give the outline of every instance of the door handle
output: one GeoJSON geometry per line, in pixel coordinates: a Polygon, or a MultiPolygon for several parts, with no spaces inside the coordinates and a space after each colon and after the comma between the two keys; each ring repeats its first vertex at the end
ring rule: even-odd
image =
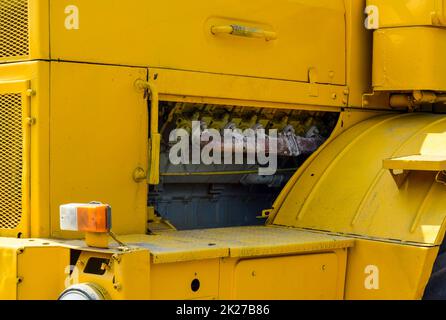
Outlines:
{"type": "Polygon", "coordinates": [[[258,28],[249,27],[241,25],[233,25],[229,25],[211,26],[211,33],[214,35],[222,34],[226,34],[243,37],[256,38],[262,38],[268,41],[275,40],[278,38],[276,32],[263,30],[258,28]]]}

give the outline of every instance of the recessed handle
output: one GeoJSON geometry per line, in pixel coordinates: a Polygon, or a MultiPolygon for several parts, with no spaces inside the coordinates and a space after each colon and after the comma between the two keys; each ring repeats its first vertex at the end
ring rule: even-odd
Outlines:
{"type": "Polygon", "coordinates": [[[243,37],[256,38],[262,38],[267,41],[276,40],[277,38],[277,33],[272,31],[267,31],[262,29],[244,26],[242,25],[223,25],[219,26],[211,26],[211,33],[215,35],[222,34],[226,34],[243,37]]]}

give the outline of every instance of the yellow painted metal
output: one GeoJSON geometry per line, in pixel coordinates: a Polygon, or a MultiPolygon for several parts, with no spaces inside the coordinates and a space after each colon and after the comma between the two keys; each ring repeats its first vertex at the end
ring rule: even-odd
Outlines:
{"type": "Polygon", "coordinates": [[[54,299],[68,286],[79,283],[95,283],[105,289],[112,299],[337,299],[417,299],[421,298],[439,247],[420,247],[401,244],[347,238],[302,230],[276,227],[260,227],[255,228],[236,228],[183,232],[161,232],[155,236],[124,236],[119,238],[131,248],[123,251],[112,244],[110,249],[87,248],[83,242],[56,242],[40,240],[21,240],[0,238],[0,265],[2,272],[0,279],[2,299],[54,299]],[[366,269],[369,265],[379,268],[379,290],[368,290],[364,285],[367,278],[366,269]],[[73,249],[82,252],[75,266],[69,268],[69,252],[73,249]],[[101,267],[86,269],[91,258],[104,259],[101,267]],[[192,290],[193,280],[199,280],[199,290],[192,290]],[[158,258],[163,255],[171,257],[162,261],[158,258]],[[267,244],[278,249],[274,250],[267,249],[267,244]],[[234,238],[234,234],[241,235],[240,240],[234,238]],[[238,249],[235,253],[231,256],[232,249],[238,249]],[[36,272],[44,277],[35,277],[36,272]],[[238,252],[245,252],[243,257],[238,252]],[[214,245],[209,248],[212,240],[214,245]]]}
{"type": "MultiPolygon", "coordinates": [[[[363,28],[365,1],[344,0],[296,1],[248,0],[241,5],[236,0],[208,2],[201,0],[172,2],[136,0],[124,5],[103,0],[30,0],[25,20],[29,20],[29,33],[25,33],[26,24],[15,20],[8,27],[9,33],[18,36],[17,47],[2,43],[0,50],[7,48],[17,53],[0,53],[0,93],[19,85],[29,111],[30,154],[29,187],[29,212],[22,221],[27,224],[22,230],[0,231],[1,236],[43,237],[79,238],[83,235],[60,232],[58,224],[58,206],[63,203],[98,200],[113,205],[113,229],[130,248],[99,249],[87,247],[83,241],[57,243],[38,240],[0,239],[0,297],[8,299],[55,299],[68,284],[92,282],[104,287],[113,299],[235,299],[239,298],[416,299],[421,297],[445,231],[446,210],[441,201],[446,191],[433,170],[445,170],[440,160],[426,162],[439,154],[443,144],[430,138],[446,132],[445,116],[422,114],[391,114],[383,117],[379,111],[358,112],[348,108],[388,109],[389,91],[433,90],[446,92],[444,30],[433,26],[443,25],[445,0],[402,1],[368,1],[380,9],[380,30],[375,32],[374,89],[385,93],[374,93],[371,87],[371,33],[363,28]],[[158,184],[160,137],[158,130],[158,100],[303,110],[342,112],[339,123],[331,138],[299,170],[282,192],[271,211],[267,227],[258,227],[184,231],[156,231],[156,235],[144,235],[147,223],[147,186],[141,174],[151,183],[158,184]],[[419,155],[422,159],[400,186],[386,168],[407,170],[407,155],[419,155]],[[381,290],[368,290],[364,284],[368,266],[379,267],[381,290]],[[146,96],[134,86],[137,79],[147,81],[151,94],[150,127],[146,96]],[[95,275],[84,268],[92,257],[108,260],[95,275]],[[81,255],[71,276],[67,278],[70,250],[80,251],[81,255]],[[4,62],[30,59],[41,61],[9,64],[4,62]],[[200,288],[194,292],[193,280],[200,280],[200,288]],[[118,19],[124,23],[109,23],[118,19]]],[[[15,10],[25,10],[26,0],[6,0],[1,4],[20,4],[15,10]]]]}
{"type": "MultiPolygon", "coordinates": [[[[137,235],[121,236],[120,240],[127,244],[132,250],[118,254],[113,244],[110,250],[97,250],[90,248],[82,254],[78,262],[76,271],[72,277],[72,283],[93,282],[110,291],[114,299],[129,298],[123,294],[126,281],[120,282],[115,279],[122,291],[117,291],[111,284],[118,266],[115,261],[125,261],[127,255],[135,250],[141,257],[146,256],[150,265],[150,299],[238,299],[242,298],[279,299],[315,298],[342,299],[344,294],[344,281],[347,258],[347,248],[354,246],[354,240],[294,229],[271,227],[244,227],[220,229],[170,232],[162,230],[151,236],[137,235]],[[107,259],[111,261],[106,268],[103,275],[86,274],[85,267],[91,257],[107,259]],[[257,276],[254,287],[248,288],[253,271],[257,276]],[[199,289],[194,290],[191,283],[195,280],[199,281],[199,289]],[[249,269],[249,276],[246,280],[242,275],[249,269]],[[319,280],[310,281],[312,276],[317,276],[319,280]],[[290,267],[283,272],[283,265],[290,267]],[[289,282],[291,274],[294,280],[289,282]],[[118,260],[112,257],[118,255],[118,260]]],[[[85,250],[81,243],[67,242],[63,244],[77,250],[85,250]]],[[[132,270],[128,270],[127,277],[137,278],[144,275],[143,271],[136,273],[132,270]]],[[[148,298],[139,291],[138,299],[148,298]]],[[[138,269],[138,265],[133,262],[133,268],[138,269]]]]}
{"type": "MultiPolygon", "coordinates": [[[[23,83],[22,88],[18,90],[23,92],[25,106],[30,109],[30,118],[35,119],[34,124],[28,128],[32,141],[30,148],[29,162],[30,168],[29,173],[30,177],[28,186],[30,202],[27,206],[29,207],[28,216],[21,217],[28,221],[32,221],[29,226],[18,231],[9,231],[1,230],[0,235],[17,237],[20,231],[23,237],[46,237],[50,235],[49,202],[49,90],[49,63],[28,62],[30,63],[5,64],[1,66],[0,79],[0,90],[4,90],[2,84],[13,82],[23,83]],[[31,89],[27,97],[26,93],[27,89],[31,89]]],[[[29,148],[25,148],[25,155],[28,149],[29,148]]]]}
{"type": "MultiPolygon", "coordinates": [[[[372,33],[364,28],[364,9],[366,4],[366,0],[345,0],[346,14],[347,36],[347,70],[346,68],[348,89],[343,93],[342,98],[348,100],[348,106],[355,107],[363,107],[362,98],[364,93],[369,93],[371,89],[370,71],[372,67],[372,57],[370,53],[372,50],[372,33]]],[[[378,104],[379,108],[387,108],[387,104],[378,104]]]]}
{"type": "Polygon", "coordinates": [[[162,97],[172,99],[172,90],[175,99],[214,99],[226,104],[228,95],[234,105],[259,105],[263,101],[292,108],[305,106],[312,109],[321,106],[362,106],[361,95],[369,90],[370,79],[368,75],[371,61],[371,34],[363,28],[363,10],[366,0],[323,0],[316,2],[308,0],[292,3],[287,1],[253,0],[243,4],[223,2],[208,4],[198,0],[186,5],[180,1],[174,4],[167,4],[157,1],[138,0],[124,6],[111,5],[105,0],[95,3],[85,0],[70,1],[62,0],[52,2],[50,9],[49,0],[9,0],[29,3],[29,56],[0,59],[0,62],[19,59],[91,62],[160,68],[164,71],[196,71],[182,73],[181,85],[173,84],[172,79],[167,79],[168,90],[159,89],[162,97]],[[222,35],[216,36],[211,33],[211,26],[237,25],[280,34],[280,38],[275,41],[267,41],[222,35]],[[79,29],[68,26],[74,18],[79,18],[79,29]],[[308,86],[310,69],[317,84],[308,86]],[[110,22],[116,17],[121,21],[129,21],[122,26],[110,22]],[[52,53],[48,52],[51,27],[52,53]],[[148,34],[152,35],[151,41],[140,41],[148,34]],[[214,85],[221,90],[215,95],[212,89],[214,85]],[[287,12],[287,19],[283,18],[282,12],[287,12]],[[181,55],[177,55],[178,48],[183,51],[181,55]],[[290,82],[272,79],[295,80],[290,82]],[[315,26],[314,21],[323,21],[315,26]],[[98,18],[97,9],[102,13],[98,18]],[[329,48],[330,56],[325,54],[329,48]],[[210,84],[207,78],[214,80],[210,84]],[[263,66],[259,71],[258,64],[263,66]]]}
{"type": "Polygon", "coordinates": [[[349,250],[349,254],[346,281],[346,286],[345,299],[350,300],[417,300],[423,297],[424,291],[432,271],[432,267],[438,252],[438,247],[417,247],[398,244],[387,243],[365,240],[357,240],[354,247],[349,250]],[[364,285],[369,274],[367,268],[372,267],[376,268],[376,281],[377,289],[369,289],[364,285]]]}
{"type": "Polygon", "coordinates": [[[252,0],[241,5],[236,1],[220,1],[209,4],[202,0],[195,0],[187,5],[179,0],[169,4],[161,1],[136,0],[125,5],[111,4],[105,0],[93,2],[86,0],[65,1],[30,0],[29,17],[31,27],[29,41],[31,50],[28,59],[48,59],[92,62],[124,65],[153,66],[166,68],[300,81],[307,82],[308,68],[318,67],[320,83],[345,84],[345,28],[344,19],[345,9],[343,0],[320,0],[317,4],[310,0],[295,2],[263,0],[259,2],[252,0]],[[216,37],[211,31],[212,26],[239,25],[249,28],[264,30],[264,35],[280,34],[280,41],[262,41],[226,35],[216,37]],[[118,19],[127,22],[123,26],[110,22],[118,19]],[[331,53],[329,59],[323,52],[328,47],[331,53]],[[179,48],[192,48],[192,50],[183,50],[181,55],[177,54],[179,48]],[[152,35],[150,41],[141,41],[148,34],[152,35]],[[326,22],[314,26],[314,20],[326,22]],[[48,55],[50,36],[52,52],[48,55]],[[263,66],[262,71],[258,69],[259,62],[263,66]],[[40,42],[43,48],[35,48],[40,42]],[[288,13],[285,19],[282,12],[288,13]],[[301,50],[303,44],[307,50],[301,50]],[[329,33],[331,37],[323,37],[329,33]]]}
{"type": "Polygon", "coordinates": [[[17,298],[17,248],[11,247],[13,248],[4,248],[0,249],[0,267],[2,272],[0,274],[0,300],[16,300],[17,298]]]}
{"type": "Polygon", "coordinates": [[[440,199],[446,195],[446,189],[444,185],[436,182],[436,172],[412,172],[401,188],[396,184],[390,172],[382,167],[382,160],[412,154],[420,154],[428,134],[442,133],[446,132],[446,118],[440,115],[424,114],[404,114],[372,118],[357,125],[326,145],[316,159],[311,159],[306,168],[299,172],[284,201],[275,209],[279,211],[272,222],[277,225],[290,226],[348,234],[384,240],[398,239],[402,241],[432,245],[440,245],[443,239],[446,210],[440,199]]]}
{"type": "Polygon", "coordinates": [[[446,132],[441,134],[428,134],[420,151],[420,154],[403,157],[388,159],[384,160],[383,165],[385,169],[398,170],[408,170],[429,171],[433,171],[437,172],[446,170],[446,153],[443,146],[446,144],[446,132]]]}
{"type": "Polygon", "coordinates": [[[151,272],[151,298],[156,300],[165,299],[171,300],[214,299],[218,299],[219,295],[219,269],[220,261],[217,259],[205,259],[198,261],[180,262],[176,263],[157,265],[152,265],[151,272]],[[192,282],[196,279],[200,282],[200,289],[195,292],[191,289],[192,282]]]}
{"type": "Polygon", "coordinates": [[[133,246],[141,246],[148,249],[151,253],[154,264],[159,264],[219,258],[252,258],[266,256],[291,255],[338,250],[354,246],[354,241],[348,238],[326,235],[288,228],[268,227],[245,227],[212,229],[170,232],[161,230],[157,235],[145,236],[121,236],[121,241],[133,246]]]}
{"type": "Polygon", "coordinates": [[[395,158],[384,160],[383,165],[384,169],[399,170],[427,171],[433,171],[437,172],[446,170],[446,155],[422,155],[415,155],[404,157],[395,158]]]}
{"type": "Polygon", "coordinates": [[[43,240],[24,240],[0,238],[0,268],[2,271],[0,274],[0,298],[10,300],[24,300],[57,299],[62,290],[65,288],[65,280],[68,274],[70,260],[69,249],[60,246],[54,242],[43,240]]]}
{"type": "Polygon", "coordinates": [[[150,142],[150,148],[149,152],[150,162],[148,166],[149,168],[149,172],[148,183],[151,185],[158,185],[160,181],[160,164],[161,142],[161,136],[158,132],[152,135],[150,142]]]}
{"type": "Polygon", "coordinates": [[[151,104],[150,109],[150,138],[149,143],[150,147],[149,152],[149,157],[150,161],[148,165],[149,169],[148,183],[151,185],[158,185],[160,181],[160,164],[161,136],[159,132],[159,94],[157,89],[154,83],[141,80],[137,80],[136,85],[139,89],[145,90],[147,95],[150,95],[151,104]]]}
{"type": "MultiPolygon", "coordinates": [[[[22,206],[30,206],[29,214],[23,216],[23,228],[11,230],[1,230],[0,235],[17,237],[20,232],[22,237],[49,237],[82,236],[59,232],[59,205],[75,201],[88,202],[95,200],[113,204],[114,231],[118,233],[141,233],[145,231],[147,204],[147,184],[133,181],[134,170],[141,167],[147,172],[148,154],[147,142],[148,126],[147,106],[143,94],[134,88],[134,82],[139,78],[147,78],[147,69],[40,62],[26,62],[28,63],[4,64],[0,76],[0,91],[22,91],[24,111],[30,108],[30,118],[35,119],[30,126],[25,127],[32,137],[30,149],[30,171],[30,179],[24,179],[30,184],[22,189],[30,191],[31,202],[24,201],[22,206]],[[30,96],[26,95],[27,88],[31,88],[30,96]],[[128,212],[132,212],[132,219],[128,219],[128,212]],[[26,220],[33,222],[26,228],[26,220]],[[50,86],[53,92],[50,97],[50,86]],[[50,80],[50,66],[52,71],[50,80]]],[[[28,149],[25,144],[24,155],[28,149]]]]}
{"type": "Polygon", "coordinates": [[[135,80],[147,77],[145,69],[66,63],[51,63],[51,77],[50,178],[51,213],[53,237],[77,236],[69,233],[59,231],[59,206],[66,203],[98,201],[110,204],[113,209],[113,231],[118,234],[133,233],[144,233],[147,215],[147,184],[134,182],[133,176],[135,168],[142,168],[147,172],[148,157],[147,153],[148,117],[147,105],[143,94],[134,87],[135,80]]]}
{"type": "Polygon", "coordinates": [[[91,247],[102,248],[108,248],[109,244],[109,235],[106,233],[97,233],[87,232],[85,235],[85,241],[87,245],[91,247]]]}
{"type": "Polygon", "coordinates": [[[308,67],[317,65],[322,83],[345,84],[345,45],[344,0],[321,0],[316,4],[310,0],[296,2],[263,0],[251,0],[241,4],[234,0],[209,3],[202,0],[195,0],[186,4],[180,0],[171,2],[136,0],[124,6],[120,4],[110,4],[107,0],[91,1],[85,0],[65,1],[51,1],[51,58],[56,59],[127,65],[149,66],[175,69],[301,81],[307,82],[308,67]],[[231,36],[214,36],[211,31],[211,26],[236,24],[280,33],[280,41],[270,42],[231,36]],[[66,18],[65,9],[69,4],[79,7],[80,26],[78,30],[68,30],[64,27],[66,18]],[[127,22],[123,25],[109,22],[116,19],[127,22]],[[328,22],[313,26],[314,19],[328,22]],[[325,56],[324,51],[329,46],[331,53],[330,57],[325,56]],[[149,41],[143,41],[148,35],[152,35],[149,41]],[[328,40],[324,35],[328,33],[332,34],[328,40]],[[303,42],[308,50],[301,50],[303,42]],[[258,69],[259,64],[263,66],[262,70],[258,69]],[[289,13],[284,18],[283,12],[289,13]],[[285,65],[282,61],[289,61],[285,65]]]}
{"type": "Polygon", "coordinates": [[[342,134],[356,125],[368,119],[378,116],[386,114],[386,113],[375,111],[365,111],[357,112],[345,111],[340,114],[340,118],[336,127],[331,136],[321,148],[310,156],[308,160],[300,167],[285,187],[284,187],[274,203],[273,208],[269,212],[269,216],[267,222],[268,225],[272,223],[283,203],[288,197],[299,179],[312,163],[316,160],[323,149],[337,139],[342,134]]]}
{"type": "Polygon", "coordinates": [[[382,0],[367,0],[367,6],[376,6],[379,11],[379,24],[380,28],[411,26],[446,26],[446,0],[419,0],[415,1],[407,0],[394,0],[390,1],[382,0]]]}
{"type": "Polygon", "coordinates": [[[263,30],[263,29],[248,27],[240,25],[223,25],[219,26],[211,26],[211,33],[215,35],[222,34],[228,34],[236,36],[248,37],[257,38],[261,38],[267,41],[276,40],[278,36],[276,32],[263,30]]]}
{"type": "Polygon", "coordinates": [[[344,295],[344,284],[346,256],[346,252],[344,249],[343,254],[335,253],[314,254],[284,257],[253,259],[239,261],[235,266],[234,275],[233,299],[242,300],[250,299],[259,300],[283,299],[316,300],[326,300],[343,299],[344,295]]]}
{"type": "Polygon", "coordinates": [[[422,0],[418,1],[400,0],[393,1],[375,0],[368,0],[367,5],[375,7],[375,19],[379,22],[377,26],[378,30],[374,32],[373,79],[373,85],[376,91],[395,91],[402,90],[406,91],[421,90],[444,91],[446,87],[446,79],[445,75],[446,67],[443,57],[446,53],[446,32],[443,27],[446,26],[446,0],[422,0]],[[416,47],[412,43],[417,43],[416,47]]]}
{"type": "Polygon", "coordinates": [[[103,288],[113,300],[144,300],[150,298],[150,283],[151,279],[150,271],[151,265],[149,259],[149,253],[145,250],[132,250],[128,252],[118,253],[105,253],[88,251],[84,251],[80,256],[68,281],[69,285],[80,283],[95,283],[103,288]],[[96,274],[86,269],[91,258],[100,258],[106,261],[98,271],[103,274],[96,274]]]}
{"type": "Polygon", "coordinates": [[[443,58],[446,54],[446,31],[442,28],[420,27],[402,27],[400,28],[386,28],[375,31],[374,40],[373,87],[377,90],[395,91],[398,90],[421,90],[446,91],[446,64],[443,58]],[[415,41],[417,45],[412,45],[415,41]]]}
{"type": "Polygon", "coordinates": [[[182,101],[198,103],[205,103],[227,105],[254,106],[272,108],[312,110],[340,111],[340,108],[346,106],[347,102],[343,103],[344,92],[347,88],[346,86],[330,85],[314,85],[317,89],[317,95],[312,92],[308,83],[244,77],[239,77],[231,75],[219,75],[210,73],[188,72],[167,69],[151,68],[149,73],[156,78],[155,82],[160,95],[160,99],[166,101],[182,101]]]}

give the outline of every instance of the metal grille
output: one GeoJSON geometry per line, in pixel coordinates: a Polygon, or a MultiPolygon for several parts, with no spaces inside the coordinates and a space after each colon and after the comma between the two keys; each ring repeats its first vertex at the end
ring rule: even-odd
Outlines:
{"type": "Polygon", "coordinates": [[[28,0],[0,0],[0,58],[20,57],[29,55],[29,23],[28,0]]]}
{"type": "Polygon", "coordinates": [[[0,96],[0,228],[5,229],[13,229],[17,228],[21,220],[22,214],[22,182],[23,160],[23,140],[22,117],[22,99],[21,94],[5,94],[0,96]]]}

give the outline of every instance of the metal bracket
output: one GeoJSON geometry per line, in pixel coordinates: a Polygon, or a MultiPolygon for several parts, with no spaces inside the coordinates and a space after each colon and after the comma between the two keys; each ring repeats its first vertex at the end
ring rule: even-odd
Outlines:
{"type": "Polygon", "coordinates": [[[400,172],[396,170],[390,170],[390,172],[397,185],[400,190],[407,180],[411,172],[412,171],[406,170],[400,171],[400,172]]]}

